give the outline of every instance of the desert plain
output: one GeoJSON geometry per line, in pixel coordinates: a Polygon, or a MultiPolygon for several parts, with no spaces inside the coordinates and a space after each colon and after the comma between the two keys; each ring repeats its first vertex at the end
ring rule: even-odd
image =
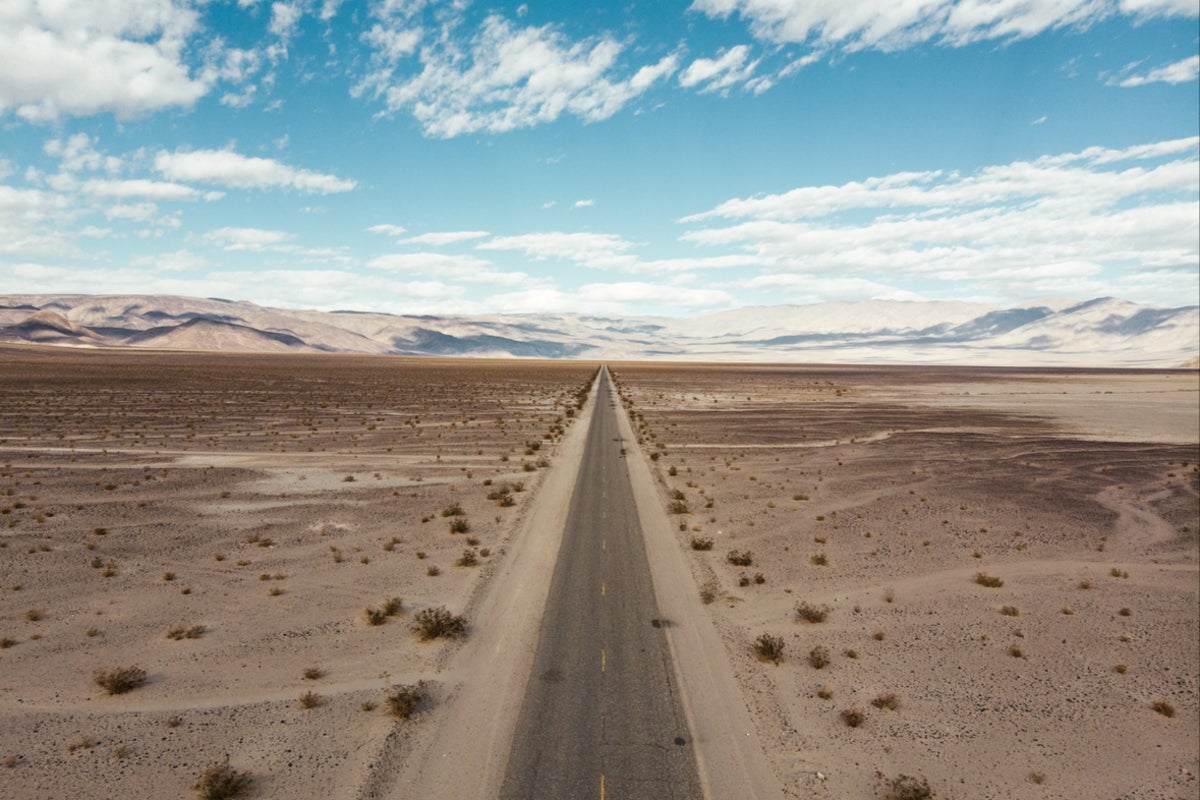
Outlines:
{"type": "MultiPolygon", "coordinates": [[[[245,797],[415,797],[408,782],[447,737],[471,743],[464,697],[504,714],[525,684],[497,678],[490,698],[487,641],[536,619],[555,545],[536,509],[566,504],[596,363],[101,351],[12,346],[0,349],[0,795],[18,798],[190,797],[203,772],[224,761],[252,778],[245,797]],[[463,618],[465,636],[423,640],[414,625],[424,611],[443,608],[463,618]],[[137,666],[146,676],[131,692],[110,694],[96,682],[96,672],[137,666]],[[407,719],[388,712],[396,688],[422,685],[424,697],[407,719]],[[497,602],[497,589],[530,597],[510,610],[497,602]],[[515,567],[533,553],[544,568],[515,567]]],[[[939,798],[1197,798],[1200,786],[1200,375],[1196,372],[625,363],[609,365],[638,441],[628,451],[650,477],[672,545],[690,570],[689,596],[720,634],[719,660],[732,674],[772,777],[786,797],[884,798],[902,774],[918,778],[939,798]]],[[[502,770],[504,747],[481,738],[477,760],[502,770]]],[[[468,797],[450,784],[438,796],[468,797]]]]}

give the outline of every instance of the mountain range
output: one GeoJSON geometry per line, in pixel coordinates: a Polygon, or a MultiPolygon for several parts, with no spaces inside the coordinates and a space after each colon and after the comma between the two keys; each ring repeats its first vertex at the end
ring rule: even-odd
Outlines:
{"type": "Polygon", "coordinates": [[[1080,302],[1054,301],[1006,308],[978,303],[943,301],[881,301],[745,308],[688,318],[615,316],[559,313],[466,316],[422,316],[353,311],[324,311],[270,308],[243,301],[150,295],[0,295],[0,341],[91,347],[125,347],[190,350],[388,354],[418,356],[530,357],[623,360],[649,359],[831,363],[911,363],[1164,368],[1200,366],[1200,307],[1156,308],[1107,297],[1080,302]]]}

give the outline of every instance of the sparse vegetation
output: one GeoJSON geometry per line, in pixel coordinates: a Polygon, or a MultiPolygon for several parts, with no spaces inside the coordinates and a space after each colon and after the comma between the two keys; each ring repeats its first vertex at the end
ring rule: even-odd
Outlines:
{"type": "Polygon", "coordinates": [[[401,720],[407,720],[417,711],[428,696],[427,686],[423,680],[418,683],[398,686],[385,696],[385,703],[390,714],[401,720]]]}
{"type": "Polygon", "coordinates": [[[1016,606],[1006,605],[1000,609],[1000,614],[1005,616],[1016,617],[1020,614],[1019,610],[1016,606]]]}
{"type": "Polygon", "coordinates": [[[1154,711],[1168,718],[1173,718],[1176,713],[1174,706],[1165,700],[1158,700],[1151,704],[1151,707],[1154,711]]]}
{"type": "Polygon", "coordinates": [[[921,777],[916,777],[903,774],[887,782],[885,800],[931,800],[934,796],[927,780],[921,777]]]}
{"type": "Polygon", "coordinates": [[[298,699],[299,706],[303,709],[313,709],[323,704],[323,699],[321,695],[313,691],[309,690],[300,695],[298,699]]]}
{"type": "Polygon", "coordinates": [[[699,592],[702,602],[707,605],[715,601],[719,594],[719,587],[715,581],[708,581],[701,585],[699,592]]]}
{"type": "Polygon", "coordinates": [[[691,549],[697,551],[710,551],[713,546],[713,541],[711,538],[698,536],[693,536],[690,543],[691,549]]]}
{"type": "Polygon", "coordinates": [[[249,772],[240,772],[232,768],[227,759],[207,768],[193,787],[199,794],[200,800],[234,800],[242,795],[251,788],[253,781],[249,772]]]}
{"type": "Polygon", "coordinates": [[[879,709],[884,709],[894,711],[899,709],[900,705],[899,698],[893,693],[884,693],[871,700],[871,705],[879,709]]]}
{"type": "Polygon", "coordinates": [[[855,709],[844,709],[839,713],[840,718],[845,725],[852,728],[856,728],[862,725],[865,720],[865,715],[862,711],[855,709]]]}
{"type": "Polygon", "coordinates": [[[795,611],[797,619],[811,623],[819,623],[824,622],[832,609],[826,605],[818,606],[807,601],[802,601],[796,605],[795,611]]]}
{"type": "Polygon", "coordinates": [[[305,669],[303,673],[303,678],[307,680],[317,680],[324,676],[324,670],[318,666],[310,666],[305,669]]]}
{"type": "Polygon", "coordinates": [[[737,566],[749,566],[753,563],[752,552],[747,550],[745,551],[730,550],[727,556],[727,561],[731,564],[737,566]]]}
{"type": "Polygon", "coordinates": [[[830,656],[828,650],[822,646],[815,646],[809,652],[807,658],[808,663],[815,669],[821,669],[827,666],[830,662],[830,656]]]}
{"type": "Polygon", "coordinates": [[[815,553],[810,558],[810,563],[816,566],[824,566],[828,565],[828,559],[825,553],[815,553]]]}
{"type": "Polygon", "coordinates": [[[441,638],[456,638],[466,635],[466,619],[460,615],[454,615],[444,607],[423,609],[414,616],[413,628],[419,635],[421,639],[426,641],[441,638]]]}
{"type": "Polygon", "coordinates": [[[974,582],[982,586],[990,588],[998,588],[1004,585],[1003,579],[988,574],[984,572],[977,572],[974,577],[974,582]]]}
{"type": "Polygon", "coordinates": [[[782,661],[785,645],[782,638],[763,633],[754,641],[754,649],[759,660],[771,662],[777,664],[782,661]]]}
{"type": "Polygon", "coordinates": [[[181,626],[172,627],[167,633],[166,637],[173,640],[192,639],[197,639],[201,637],[207,629],[205,625],[181,626]]]}
{"type": "Polygon", "coordinates": [[[126,693],[143,685],[147,677],[146,671],[138,666],[117,667],[110,670],[99,670],[94,673],[94,682],[103,689],[107,694],[114,695],[126,693]]]}

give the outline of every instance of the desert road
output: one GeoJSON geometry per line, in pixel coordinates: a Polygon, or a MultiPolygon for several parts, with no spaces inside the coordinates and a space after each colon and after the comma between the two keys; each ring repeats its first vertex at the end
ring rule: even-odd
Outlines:
{"type": "Polygon", "coordinates": [[[624,459],[624,446],[618,428],[615,390],[605,369],[598,384],[596,405],[541,626],[532,672],[526,688],[501,793],[502,800],[572,800],[577,799],[664,800],[702,797],[696,762],[655,597],[643,537],[624,459]]]}

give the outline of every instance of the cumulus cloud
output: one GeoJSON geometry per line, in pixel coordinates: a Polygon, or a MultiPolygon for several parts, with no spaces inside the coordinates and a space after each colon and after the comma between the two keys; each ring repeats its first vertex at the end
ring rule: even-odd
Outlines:
{"type": "Polygon", "coordinates": [[[258,252],[275,249],[290,242],[295,239],[294,235],[283,231],[244,227],[223,227],[210,232],[204,237],[207,241],[231,251],[254,251],[258,252]]]}
{"type": "Polygon", "coordinates": [[[740,14],[756,37],[774,43],[807,44],[821,50],[833,49],[898,51],[927,41],[956,47],[980,41],[1025,39],[1052,29],[1093,24],[1116,13],[1145,18],[1178,15],[1197,16],[1198,10],[1193,0],[1122,0],[1117,6],[1104,0],[1022,0],[1018,2],[994,2],[987,0],[918,0],[909,3],[892,0],[840,0],[836,2],[813,2],[809,0],[693,0],[692,9],[718,19],[740,14]]]}
{"type": "Polygon", "coordinates": [[[366,266],[375,269],[418,273],[442,280],[448,279],[466,283],[506,286],[524,285],[531,281],[527,274],[519,272],[508,272],[495,270],[490,262],[471,255],[455,255],[427,252],[414,253],[385,255],[370,260],[366,266]]]}
{"type": "Polygon", "coordinates": [[[699,91],[703,93],[724,91],[738,84],[746,84],[751,88],[761,91],[769,87],[770,82],[764,79],[752,83],[753,74],[761,61],[757,60],[746,63],[751,49],[745,45],[739,45],[726,50],[715,59],[701,58],[695,59],[686,69],[681,72],[678,79],[681,86],[688,88],[699,87],[699,91]]]}
{"type": "Polygon", "coordinates": [[[366,228],[367,232],[375,233],[384,235],[395,236],[399,236],[407,232],[404,227],[391,224],[378,224],[366,228]]]}
{"type": "Polygon", "coordinates": [[[357,182],[330,175],[293,167],[272,159],[244,156],[230,150],[193,150],[172,152],[160,151],[155,158],[155,168],[166,177],[176,180],[201,182],[243,189],[286,188],[310,193],[329,194],[349,191],[355,188],[357,182]]]}
{"type": "Polygon", "coordinates": [[[1200,136],[1121,149],[1098,148],[987,167],[968,175],[942,171],[901,173],[833,186],[802,187],[782,194],[733,199],[682,221],[704,226],[685,232],[683,239],[698,245],[732,247],[759,260],[766,274],[875,280],[877,276],[1002,287],[996,294],[1010,294],[1015,284],[1030,292],[1049,293],[1070,281],[1095,278],[1109,266],[1139,265],[1143,268],[1196,273],[1200,258],[1200,136]]]}
{"type": "Polygon", "coordinates": [[[585,232],[543,232],[500,237],[492,239],[477,246],[481,250],[512,250],[522,252],[529,257],[536,259],[558,258],[582,262],[596,262],[630,250],[636,246],[616,235],[585,232]]]}
{"type": "Polygon", "coordinates": [[[177,183],[141,179],[113,180],[92,179],[82,183],[81,190],[96,197],[114,199],[143,198],[156,201],[182,201],[193,200],[203,197],[207,199],[218,199],[223,195],[219,192],[213,193],[203,193],[192,187],[177,183]]]}
{"type": "Polygon", "coordinates": [[[182,0],[61,0],[51,3],[5,3],[0,13],[0,113],[11,110],[29,122],[49,122],[66,115],[89,115],[107,111],[125,119],[165,108],[190,106],[210,89],[207,83],[192,75],[182,56],[188,38],[198,30],[197,12],[182,0]]]}
{"type": "Polygon", "coordinates": [[[1196,81],[1200,76],[1200,55],[1196,55],[1149,71],[1141,74],[1132,74],[1138,65],[1132,65],[1123,71],[1123,76],[1109,78],[1107,84],[1127,88],[1142,86],[1154,83],[1178,84],[1196,81]]]}
{"type": "Polygon", "coordinates": [[[429,232],[399,240],[397,244],[413,244],[433,246],[442,246],[485,238],[490,235],[487,231],[465,230],[461,231],[429,232]]]}
{"type": "MultiPolygon", "coordinates": [[[[617,62],[624,46],[608,35],[573,41],[551,26],[519,27],[498,15],[489,15],[469,42],[460,43],[453,34],[454,21],[419,49],[420,72],[393,84],[389,70],[378,65],[359,88],[383,96],[389,111],[410,110],[427,135],[444,139],[475,132],[501,133],[555,120],[567,114],[589,123],[607,118],[676,70],[679,58],[672,53],[624,78],[617,62]]],[[[398,34],[381,33],[368,40],[387,61],[410,45],[408,38],[395,39],[398,34]]]]}

